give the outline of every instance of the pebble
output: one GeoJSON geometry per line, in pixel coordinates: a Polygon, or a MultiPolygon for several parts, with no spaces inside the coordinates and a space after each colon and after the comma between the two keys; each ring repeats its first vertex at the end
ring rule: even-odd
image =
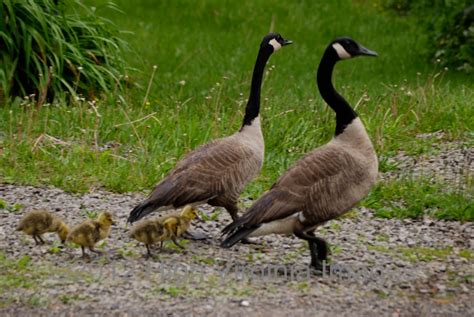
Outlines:
{"type": "Polygon", "coordinates": [[[240,302],[240,305],[244,307],[246,307],[250,306],[250,303],[248,301],[244,300],[240,302]]]}

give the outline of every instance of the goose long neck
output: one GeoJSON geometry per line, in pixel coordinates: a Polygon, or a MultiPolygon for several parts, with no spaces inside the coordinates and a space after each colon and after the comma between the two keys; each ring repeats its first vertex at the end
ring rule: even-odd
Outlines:
{"type": "Polygon", "coordinates": [[[335,89],[332,83],[332,74],[336,63],[338,59],[335,57],[335,53],[328,48],[325,52],[317,71],[317,83],[319,91],[322,97],[333,110],[336,114],[336,128],[335,135],[338,135],[342,133],[347,125],[351,123],[358,115],[349,104],[335,89]]]}
{"type": "Polygon", "coordinates": [[[252,121],[259,115],[260,105],[260,96],[263,74],[266,64],[271,54],[267,52],[262,48],[261,48],[257,57],[253,72],[251,86],[250,95],[247,104],[245,114],[243,121],[242,128],[246,125],[251,125],[252,121]]]}

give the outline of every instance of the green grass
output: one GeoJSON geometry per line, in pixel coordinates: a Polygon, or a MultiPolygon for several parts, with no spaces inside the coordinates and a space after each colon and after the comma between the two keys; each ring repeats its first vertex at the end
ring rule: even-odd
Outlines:
{"type": "MultiPolygon", "coordinates": [[[[15,258],[6,255],[4,252],[0,251],[0,291],[0,308],[9,306],[13,303],[34,307],[46,307],[54,298],[43,296],[41,291],[46,288],[54,287],[57,284],[52,284],[52,275],[57,281],[55,283],[62,285],[76,284],[79,280],[91,280],[93,276],[88,273],[71,270],[67,268],[55,266],[48,262],[42,262],[37,260],[33,261],[31,257],[27,255],[15,258]],[[20,290],[23,292],[23,296],[18,295],[20,290]]],[[[58,299],[65,304],[72,301],[88,299],[88,295],[80,294],[64,294],[58,295],[58,299]]]]}
{"type": "MultiPolygon", "coordinates": [[[[117,85],[124,70],[124,62],[120,55],[126,48],[125,42],[115,36],[114,28],[110,21],[96,15],[93,9],[76,0],[64,0],[58,3],[52,0],[30,1],[17,1],[5,0],[0,8],[0,30],[0,44],[3,48],[0,54],[0,102],[10,96],[35,95],[38,107],[54,97],[70,95],[76,98],[78,94],[92,96],[103,91],[111,95],[118,93],[117,85]]],[[[113,9],[113,5],[109,5],[108,9],[113,9]]]]}
{"type": "MultiPolygon", "coordinates": [[[[474,221],[474,192],[453,187],[453,186],[425,178],[416,178],[414,179],[399,179],[383,182],[379,182],[362,203],[365,206],[375,210],[375,215],[385,218],[420,218],[426,215],[435,217],[439,219],[469,221],[474,221]]],[[[472,181],[465,186],[472,188],[472,181]]]]}
{"type": "Polygon", "coordinates": [[[30,268],[31,270],[31,258],[28,256],[23,256],[17,260],[7,258],[5,254],[0,253],[0,267],[3,273],[0,278],[0,289],[5,290],[12,288],[30,288],[34,286],[37,278],[42,273],[36,272],[33,276],[27,273],[30,268]]]}
{"type": "MultiPolygon", "coordinates": [[[[368,1],[291,2],[271,1],[186,1],[160,2],[143,0],[139,2],[116,1],[125,14],[106,9],[103,1],[86,1],[121,28],[133,32],[124,35],[134,52],[126,57],[131,67],[139,71],[127,71],[131,83],[125,92],[125,99],[112,105],[104,101],[78,101],[69,105],[59,102],[37,109],[33,100],[19,99],[0,107],[0,181],[31,185],[49,184],[75,192],[83,192],[100,188],[120,192],[148,190],[171,169],[183,154],[211,139],[231,134],[239,128],[247,97],[252,69],[260,41],[273,24],[275,30],[295,42],[271,57],[265,78],[262,93],[262,124],[266,143],[265,162],[261,175],[247,187],[242,196],[259,197],[288,166],[307,152],[329,140],[334,130],[334,115],[322,101],[315,86],[315,71],[324,48],[333,37],[349,35],[380,54],[379,58],[359,58],[338,64],[334,78],[339,91],[357,108],[381,157],[389,157],[401,149],[415,155],[429,151],[432,147],[431,141],[414,138],[417,134],[442,130],[446,134],[442,141],[462,140],[472,145],[474,125],[474,83],[465,76],[427,63],[421,55],[426,40],[415,22],[407,17],[398,17],[382,12],[368,1]],[[145,96],[149,81],[151,85],[146,103],[145,96]],[[154,64],[157,68],[151,82],[154,64]]],[[[443,218],[459,219],[456,213],[443,218]]]]}

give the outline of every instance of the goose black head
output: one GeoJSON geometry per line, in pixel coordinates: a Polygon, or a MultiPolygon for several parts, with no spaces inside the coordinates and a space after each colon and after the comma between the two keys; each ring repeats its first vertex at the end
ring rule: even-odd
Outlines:
{"type": "Polygon", "coordinates": [[[335,52],[337,56],[340,60],[347,59],[362,55],[371,56],[379,56],[376,52],[368,49],[358,43],[352,39],[348,37],[342,37],[334,40],[330,45],[335,52]]]}
{"type": "Polygon", "coordinates": [[[270,33],[264,37],[261,44],[261,48],[270,50],[271,53],[275,52],[281,48],[283,46],[288,45],[294,43],[290,40],[284,39],[280,34],[276,33],[270,33]]]}

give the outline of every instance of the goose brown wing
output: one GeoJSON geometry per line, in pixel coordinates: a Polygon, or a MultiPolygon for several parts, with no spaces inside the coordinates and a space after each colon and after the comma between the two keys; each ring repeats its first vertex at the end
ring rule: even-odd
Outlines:
{"type": "Polygon", "coordinates": [[[202,146],[191,152],[179,162],[175,168],[170,172],[168,176],[159,183],[151,194],[148,200],[153,204],[162,206],[169,205],[180,206],[194,202],[207,200],[223,193],[236,187],[243,186],[258,168],[261,163],[255,159],[255,154],[248,148],[235,141],[227,139],[220,139],[202,146]]]}
{"type": "Polygon", "coordinates": [[[269,191],[256,201],[249,210],[230,227],[225,229],[227,233],[240,226],[247,226],[249,227],[285,218],[295,213],[303,210],[307,204],[311,203],[327,193],[327,188],[342,187],[349,186],[349,184],[345,184],[345,170],[354,165],[354,158],[346,151],[326,146],[315,150],[298,161],[282,175],[269,191]]]}

